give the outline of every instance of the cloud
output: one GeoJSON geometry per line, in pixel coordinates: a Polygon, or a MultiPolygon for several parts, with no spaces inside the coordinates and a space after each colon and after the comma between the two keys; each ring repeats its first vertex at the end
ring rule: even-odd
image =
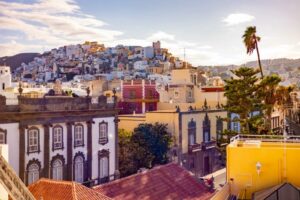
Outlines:
{"type": "Polygon", "coordinates": [[[9,42],[0,44],[1,53],[4,55],[13,55],[17,54],[21,52],[39,52],[43,47],[44,46],[36,45],[26,45],[19,43],[14,40],[12,40],[9,42]]]}
{"type": "Polygon", "coordinates": [[[149,37],[146,39],[151,41],[164,40],[168,40],[173,41],[175,38],[175,36],[162,31],[159,31],[153,34],[149,37]]]}
{"type": "Polygon", "coordinates": [[[229,14],[227,17],[222,20],[222,22],[226,23],[227,26],[231,26],[247,22],[253,21],[256,18],[253,16],[248,14],[242,13],[232,13],[234,14],[229,14]]]}
{"type": "MultiPolygon", "coordinates": [[[[0,19],[0,30],[8,30],[23,34],[25,39],[33,43],[42,43],[49,46],[55,47],[75,43],[81,43],[86,40],[94,40],[102,42],[114,40],[117,36],[123,35],[121,31],[113,30],[107,28],[107,23],[97,19],[94,16],[88,15],[82,12],[78,4],[72,0],[39,0],[31,4],[6,2],[0,2],[0,8],[1,12],[0,19]]],[[[5,55],[2,51],[0,56],[5,55]]]]}

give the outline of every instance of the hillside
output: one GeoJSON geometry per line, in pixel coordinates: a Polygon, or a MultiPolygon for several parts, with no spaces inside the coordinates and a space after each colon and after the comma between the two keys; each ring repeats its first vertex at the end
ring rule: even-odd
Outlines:
{"type": "Polygon", "coordinates": [[[13,71],[23,63],[23,62],[27,64],[28,63],[34,59],[34,57],[36,57],[40,55],[39,53],[22,53],[11,56],[0,57],[0,65],[5,65],[3,64],[10,66],[12,71],[13,71]]]}

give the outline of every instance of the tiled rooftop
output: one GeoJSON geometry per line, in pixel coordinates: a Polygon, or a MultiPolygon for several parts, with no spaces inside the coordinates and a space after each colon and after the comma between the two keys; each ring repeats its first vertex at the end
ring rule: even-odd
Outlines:
{"type": "Polygon", "coordinates": [[[111,200],[111,198],[110,198],[80,184],[75,182],[63,181],[58,181],[46,179],[40,179],[40,180],[33,184],[32,184],[28,187],[30,191],[34,196],[37,200],[43,199],[44,200],[99,200],[111,200]]]}
{"type": "Polygon", "coordinates": [[[165,200],[169,199],[176,200],[190,199],[207,200],[213,196],[204,185],[200,183],[187,171],[178,165],[173,163],[165,165],[156,167],[153,169],[134,175],[124,178],[102,185],[94,187],[95,190],[112,198],[118,200],[137,200],[135,199],[144,200],[158,200],[156,199],[165,200]]]}

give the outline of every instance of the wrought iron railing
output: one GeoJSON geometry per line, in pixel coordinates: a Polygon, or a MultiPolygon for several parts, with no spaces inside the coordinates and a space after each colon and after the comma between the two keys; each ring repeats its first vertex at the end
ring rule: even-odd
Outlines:
{"type": "Polygon", "coordinates": [[[238,141],[243,141],[254,140],[266,142],[285,142],[296,143],[300,143],[300,136],[290,135],[286,136],[280,135],[244,135],[240,134],[235,136],[230,139],[231,142],[238,141]]]}

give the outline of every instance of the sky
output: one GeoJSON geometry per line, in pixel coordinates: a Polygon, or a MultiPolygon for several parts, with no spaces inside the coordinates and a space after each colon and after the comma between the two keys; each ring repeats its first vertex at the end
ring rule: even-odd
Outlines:
{"type": "Polygon", "coordinates": [[[168,48],[171,53],[183,59],[185,54],[185,60],[195,65],[214,65],[239,64],[256,59],[256,55],[247,55],[242,39],[243,33],[248,26],[257,26],[257,33],[261,38],[259,45],[261,58],[266,59],[287,57],[288,58],[300,58],[300,0],[177,0],[0,0],[0,56],[8,56],[24,52],[42,52],[65,45],[82,43],[86,41],[97,41],[108,46],[114,46],[119,44],[132,45],[151,46],[153,41],[160,40],[163,48],[168,48]]]}

